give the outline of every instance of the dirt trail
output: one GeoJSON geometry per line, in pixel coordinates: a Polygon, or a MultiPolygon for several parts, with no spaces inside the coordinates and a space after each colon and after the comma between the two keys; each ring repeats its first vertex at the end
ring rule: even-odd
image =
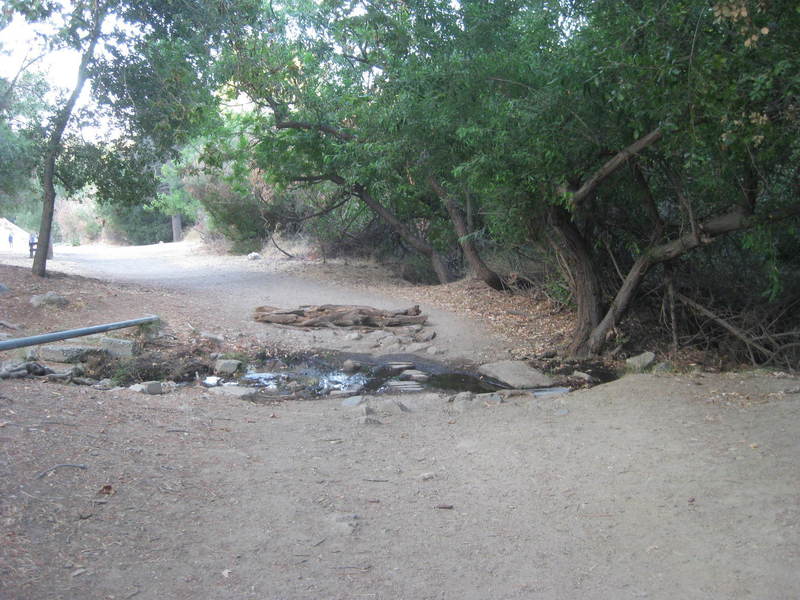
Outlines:
{"type": "MultiPolygon", "coordinates": [[[[362,423],[363,408],[347,408],[335,399],[257,406],[188,387],[161,397],[18,380],[0,383],[0,599],[159,599],[403,599],[791,599],[800,597],[800,448],[800,380],[779,373],[632,375],[606,385],[556,398],[475,404],[463,411],[435,392],[370,400],[379,424],[362,423]]],[[[67,268],[153,286],[114,290],[113,304],[144,308],[149,301],[165,310],[206,310],[229,329],[249,328],[250,303],[298,304],[322,300],[394,306],[392,300],[273,272],[237,259],[126,256],[122,250],[118,262],[109,253],[104,264],[62,252],[67,268]],[[159,297],[165,284],[174,287],[167,300],[159,297]]],[[[447,330],[459,317],[433,313],[441,339],[469,339],[447,330]]],[[[475,344],[482,343],[480,330],[467,328],[475,344]]],[[[59,318],[86,318],[78,309],[59,318]]],[[[85,311],[101,305],[86,300],[85,311]]],[[[462,357],[478,357],[463,347],[462,357]]]]}
{"type": "MultiPolygon", "coordinates": [[[[232,333],[244,333],[265,339],[278,337],[284,344],[300,349],[319,348],[347,349],[362,351],[367,349],[343,342],[344,333],[327,330],[303,331],[288,328],[272,327],[252,321],[252,313],[255,306],[266,305],[284,308],[307,304],[359,304],[384,309],[400,308],[406,301],[327,281],[320,281],[280,271],[274,260],[248,261],[246,257],[220,256],[203,253],[199,244],[190,242],[134,247],[94,246],[58,247],[57,258],[50,265],[55,270],[118,282],[134,283],[178,292],[184,296],[188,306],[196,306],[195,317],[206,328],[214,328],[232,333]]],[[[422,309],[437,333],[436,346],[440,351],[439,358],[450,361],[486,362],[506,358],[507,352],[504,342],[466,319],[421,303],[422,309]]]]}

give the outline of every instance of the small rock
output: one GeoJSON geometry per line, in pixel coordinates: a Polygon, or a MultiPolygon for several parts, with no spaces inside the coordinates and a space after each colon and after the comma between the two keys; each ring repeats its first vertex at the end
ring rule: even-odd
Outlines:
{"type": "Polygon", "coordinates": [[[400,381],[413,381],[422,383],[426,382],[431,378],[428,374],[418,370],[412,369],[403,371],[399,376],[400,381]]]}
{"type": "Polygon", "coordinates": [[[395,392],[415,392],[422,391],[423,387],[419,383],[411,381],[390,381],[386,383],[390,391],[395,392]]]}
{"type": "Polygon", "coordinates": [[[342,369],[343,373],[354,373],[358,371],[362,368],[362,364],[360,362],[348,359],[343,362],[342,369]]]}
{"type": "Polygon", "coordinates": [[[0,284],[0,294],[4,294],[9,292],[11,291],[10,288],[5,285],[1,283],[0,284]]]}
{"type": "Polygon", "coordinates": [[[651,366],[654,362],[656,357],[653,352],[648,351],[633,357],[626,359],[626,366],[629,370],[641,372],[651,366]]]}
{"type": "Polygon", "coordinates": [[[218,376],[208,376],[202,381],[202,385],[209,387],[215,387],[221,384],[223,378],[218,376]]]}
{"type": "Polygon", "coordinates": [[[439,349],[434,346],[431,346],[426,349],[426,353],[429,355],[435,355],[439,354],[439,349]]]}
{"type": "Polygon", "coordinates": [[[252,261],[259,260],[263,257],[257,252],[252,252],[247,255],[247,259],[252,261]]]}
{"type": "Polygon", "coordinates": [[[51,291],[44,294],[31,296],[30,301],[31,305],[37,308],[44,306],[51,306],[64,307],[69,304],[69,300],[66,298],[53,291],[51,291]]]}
{"type": "Polygon", "coordinates": [[[140,384],[133,384],[128,387],[129,390],[140,393],[144,393],[144,385],[139,383],[140,384]]]}
{"type": "Polygon", "coordinates": [[[435,474],[430,472],[428,472],[420,475],[420,479],[423,481],[427,481],[431,480],[435,478],[435,474]]]}
{"type": "Polygon", "coordinates": [[[380,425],[383,423],[378,419],[371,416],[363,416],[358,418],[357,422],[362,425],[380,425]]]}
{"type": "Polygon", "coordinates": [[[375,410],[369,406],[365,404],[364,403],[361,407],[361,412],[363,416],[367,416],[376,414],[375,410]]]}
{"type": "Polygon", "coordinates": [[[357,395],[356,396],[352,396],[343,400],[341,405],[347,407],[355,407],[365,404],[366,400],[363,396],[357,395]]]}
{"type": "Polygon", "coordinates": [[[577,370],[572,373],[571,377],[573,378],[582,380],[588,383],[594,382],[594,378],[590,375],[584,372],[578,371],[577,370]]]}
{"type": "Polygon", "coordinates": [[[416,366],[412,363],[408,362],[389,362],[383,367],[386,369],[392,374],[398,374],[404,371],[410,369],[412,369],[416,366]]]}
{"type": "Polygon", "coordinates": [[[384,354],[396,354],[402,352],[403,346],[398,343],[395,343],[388,346],[382,347],[381,349],[384,354]]]}
{"type": "Polygon", "coordinates": [[[243,362],[233,359],[219,359],[215,362],[214,369],[214,373],[218,375],[229,376],[234,375],[240,368],[243,362]]]}
{"type": "Polygon", "coordinates": [[[554,350],[549,350],[551,351],[547,351],[540,355],[540,358],[545,359],[549,359],[554,358],[557,356],[557,352],[554,350]]]}
{"type": "Polygon", "coordinates": [[[556,416],[565,416],[569,414],[569,409],[565,408],[560,408],[555,410],[553,414],[556,416]]]}
{"type": "Polygon", "coordinates": [[[199,336],[202,339],[210,341],[215,344],[220,346],[224,344],[224,337],[220,335],[208,332],[200,332],[199,336]]]}
{"type": "Polygon", "coordinates": [[[364,387],[360,385],[355,385],[342,389],[335,389],[329,392],[328,396],[332,398],[344,398],[353,396],[358,394],[364,387]]]}
{"type": "Polygon", "coordinates": [[[106,378],[98,381],[93,387],[100,390],[109,390],[115,387],[113,382],[111,378],[106,378]]]}
{"type": "Polygon", "coordinates": [[[353,332],[346,335],[345,339],[349,341],[355,341],[360,340],[362,339],[362,335],[357,332],[353,332]]]}
{"type": "Polygon", "coordinates": [[[381,347],[387,347],[399,344],[399,341],[397,337],[391,334],[390,334],[378,340],[381,347]]]}
{"type": "Polygon", "coordinates": [[[98,380],[92,378],[84,377],[73,377],[71,381],[74,385],[95,386],[98,382],[98,380]]]}

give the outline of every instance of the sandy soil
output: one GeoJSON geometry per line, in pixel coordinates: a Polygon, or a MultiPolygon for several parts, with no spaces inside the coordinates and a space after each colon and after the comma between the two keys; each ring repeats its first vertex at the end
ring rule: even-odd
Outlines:
{"type": "MultiPolygon", "coordinates": [[[[22,380],[0,382],[0,597],[14,599],[306,599],[753,598],[800,597],[800,444],[800,380],[778,372],[718,374],[699,373],[628,376],[609,384],[555,398],[481,403],[461,413],[444,395],[431,393],[402,396],[407,413],[385,396],[369,401],[380,424],[361,424],[362,408],[344,408],[338,399],[264,405],[219,398],[193,386],[160,397],[22,380]]],[[[58,269],[117,280],[116,284],[58,276],[38,282],[0,264],[0,282],[14,280],[11,293],[0,296],[0,319],[25,320],[25,333],[105,319],[125,311],[162,313],[179,335],[191,325],[216,330],[233,342],[243,336],[269,343],[328,345],[338,342],[249,322],[253,305],[334,301],[396,307],[398,297],[379,296],[360,286],[306,279],[301,273],[225,257],[183,256],[180,247],[115,251],[60,253],[58,269]],[[62,291],[74,301],[65,309],[35,310],[25,305],[31,292],[62,291]]],[[[508,341],[492,337],[475,320],[442,311],[430,311],[446,359],[475,361],[507,351],[508,341]]]]}

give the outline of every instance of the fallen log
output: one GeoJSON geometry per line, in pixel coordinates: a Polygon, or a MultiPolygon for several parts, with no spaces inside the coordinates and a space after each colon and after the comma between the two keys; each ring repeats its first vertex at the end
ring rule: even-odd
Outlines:
{"type": "Polygon", "coordinates": [[[424,324],[427,320],[427,316],[422,315],[418,304],[407,309],[390,311],[382,310],[367,306],[349,305],[305,305],[295,309],[283,309],[266,306],[257,307],[254,312],[254,320],[264,323],[290,325],[298,327],[345,327],[378,328],[420,324],[424,324]]]}

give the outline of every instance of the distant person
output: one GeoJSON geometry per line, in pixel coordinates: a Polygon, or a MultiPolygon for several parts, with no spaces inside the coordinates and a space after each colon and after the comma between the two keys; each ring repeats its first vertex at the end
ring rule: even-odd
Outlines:
{"type": "Polygon", "coordinates": [[[38,239],[38,235],[35,233],[31,233],[29,237],[29,248],[30,258],[34,258],[34,251],[36,250],[38,239]]]}
{"type": "Polygon", "coordinates": [[[13,250],[13,232],[9,231],[8,238],[9,245],[12,250],[13,250]]]}

